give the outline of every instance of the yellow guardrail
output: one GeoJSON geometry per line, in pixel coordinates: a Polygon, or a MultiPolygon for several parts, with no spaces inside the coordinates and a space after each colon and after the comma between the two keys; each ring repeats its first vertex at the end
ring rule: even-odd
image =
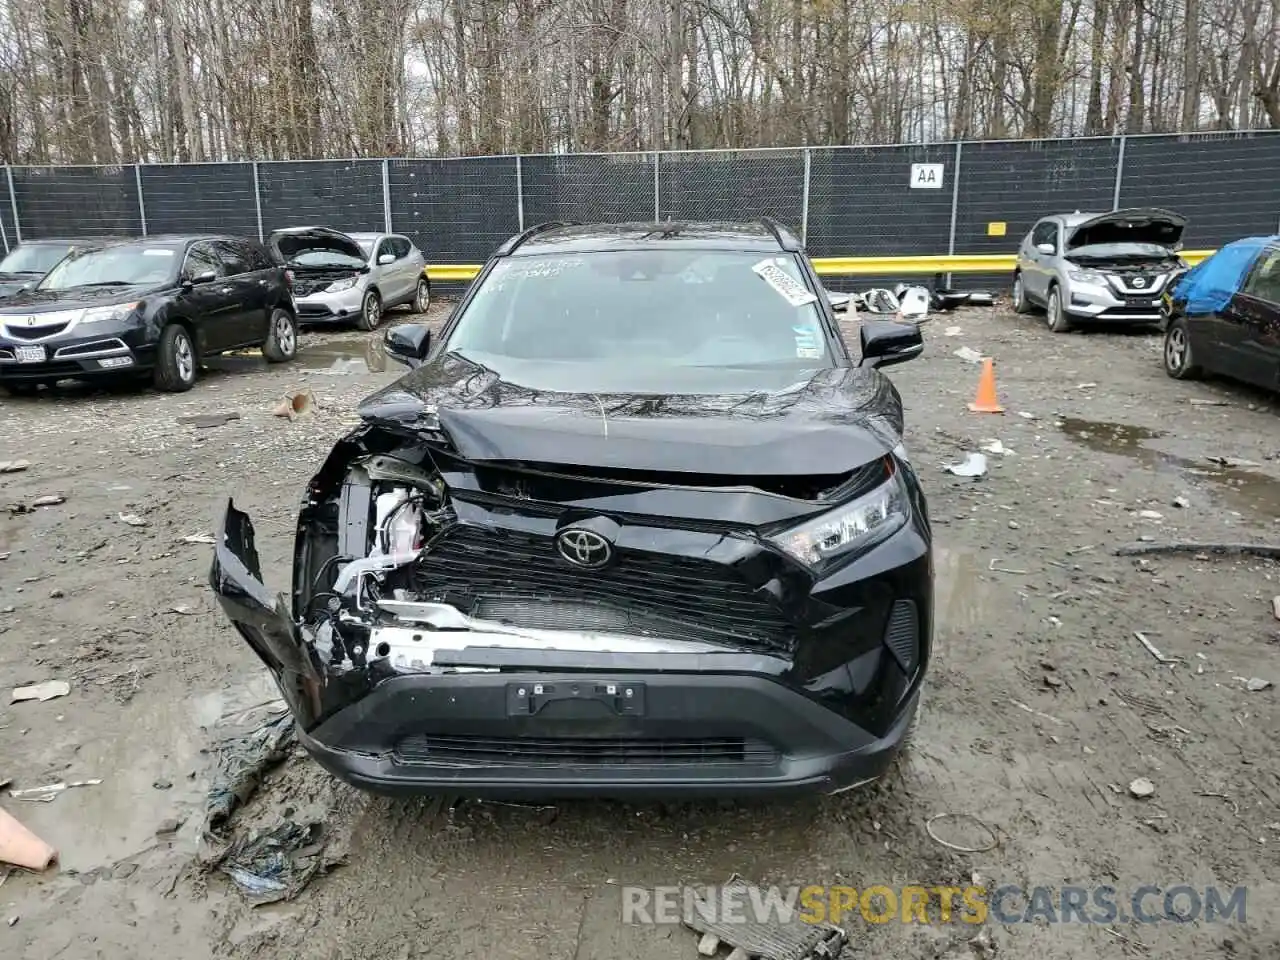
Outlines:
{"type": "MultiPolygon", "coordinates": [[[[849,276],[892,276],[918,274],[959,273],[996,274],[1013,272],[1017,257],[1012,254],[958,254],[956,255],[877,257],[816,258],[812,261],[818,275],[849,276]]],[[[478,265],[431,265],[425,269],[430,280],[445,282],[470,281],[483,269],[478,265]]],[[[1194,265],[1214,254],[1214,250],[1181,251],[1182,258],[1190,265],[1194,265]]]]}

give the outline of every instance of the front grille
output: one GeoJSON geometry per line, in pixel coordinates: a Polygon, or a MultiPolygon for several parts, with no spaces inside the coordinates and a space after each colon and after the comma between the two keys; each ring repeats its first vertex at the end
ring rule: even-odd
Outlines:
{"type": "Polygon", "coordinates": [[[730,568],[716,562],[620,548],[614,564],[600,571],[572,567],[560,560],[549,538],[526,533],[460,525],[434,544],[418,565],[416,585],[428,600],[496,612],[516,626],[601,630],[606,619],[625,632],[679,639],[730,642],[749,649],[787,652],[793,647],[795,627],[775,605],[745,582],[730,568]]]}
{"type": "Polygon", "coordinates": [[[57,323],[26,327],[6,327],[6,333],[10,338],[20,340],[35,340],[63,332],[70,325],[66,322],[57,323]]]}
{"type": "Polygon", "coordinates": [[[594,767],[720,765],[766,765],[776,763],[779,755],[773,747],[762,741],[739,738],[699,738],[665,739],[559,737],[553,738],[444,735],[413,735],[399,740],[395,749],[396,760],[403,764],[440,764],[464,767],[521,766],[590,766],[594,767]]]}

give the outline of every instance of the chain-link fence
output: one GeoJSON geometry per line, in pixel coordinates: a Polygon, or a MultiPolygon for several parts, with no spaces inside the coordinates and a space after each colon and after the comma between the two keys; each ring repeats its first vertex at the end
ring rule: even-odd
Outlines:
{"type": "Polygon", "coordinates": [[[1175,209],[1191,219],[1183,242],[1190,248],[1211,248],[1243,235],[1280,233],[1280,131],[1055,140],[942,143],[930,145],[518,156],[447,159],[338,160],[91,167],[6,167],[0,189],[0,237],[6,250],[27,238],[222,232],[262,237],[277,228],[315,223],[352,231],[393,231],[413,238],[433,264],[480,263],[503,240],[526,226],[549,220],[602,221],[688,219],[720,221],[772,216],[801,235],[813,257],[1010,252],[1036,219],[1049,213],[1151,205],[1175,209]]]}

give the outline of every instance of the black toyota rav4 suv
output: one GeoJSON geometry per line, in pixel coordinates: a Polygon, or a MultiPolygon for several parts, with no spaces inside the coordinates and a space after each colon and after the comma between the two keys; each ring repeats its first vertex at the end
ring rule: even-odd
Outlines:
{"type": "Polygon", "coordinates": [[[104,241],[99,245],[74,249],[33,287],[0,304],[0,384],[13,393],[27,392],[62,379],[150,377],[162,391],[186,391],[195,383],[201,357],[239,348],[260,346],[268,362],[291,361],[297,349],[296,318],[286,274],[256,240],[223,236],[156,236],[143,239],[104,241]]]}
{"type": "Polygon", "coordinates": [[[335,775],[370,791],[502,796],[736,794],[850,788],[884,774],[913,724],[931,649],[933,570],[927,505],[902,444],[903,408],[898,389],[876,368],[910,359],[924,348],[916,325],[864,321],[859,358],[849,354],[832,308],[797,238],[768,221],[750,224],[543,225],[501,246],[436,337],[420,324],[394,327],[384,335],[387,352],[413,369],[361,403],[362,424],[338,442],[305,490],[297,526],[291,598],[274,601],[262,582],[251,520],[229,502],[215,552],[210,581],[233,625],[275,676],[308,751],[335,775]]]}

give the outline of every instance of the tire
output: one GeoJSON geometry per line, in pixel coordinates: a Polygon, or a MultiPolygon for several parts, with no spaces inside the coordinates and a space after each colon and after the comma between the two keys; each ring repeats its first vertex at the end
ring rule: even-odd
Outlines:
{"type": "Polygon", "coordinates": [[[1203,370],[1195,364],[1188,327],[1185,318],[1179,317],[1170,322],[1165,332],[1164,345],[1162,352],[1165,372],[1171,378],[1178,380],[1191,380],[1201,378],[1203,370]]]}
{"type": "Polygon", "coordinates": [[[1062,305],[1060,288],[1055,284],[1050,287],[1047,300],[1046,319],[1049,330],[1055,333],[1068,333],[1072,328],[1072,324],[1062,305]]]}
{"type": "Polygon", "coordinates": [[[411,306],[414,312],[418,314],[424,314],[428,311],[431,300],[430,284],[425,276],[419,278],[411,306]]]}
{"type": "Polygon", "coordinates": [[[172,322],[163,329],[157,349],[156,364],[153,375],[155,387],[159,390],[174,393],[188,391],[194,386],[198,368],[198,358],[193,340],[185,327],[172,322]]]}
{"type": "Polygon", "coordinates": [[[1013,299],[1013,311],[1018,314],[1025,314],[1031,312],[1031,306],[1030,302],[1027,298],[1023,278],[1021,273],[1016,273],[1014,279],[1012,299],[1013,299]]]}
{"type": "Polygon", "coordinates": [[[381,322],[382,316],[382,300],[376,291],[371,290],[366,292],[362,303],[360,315],[357,322],[359,329],[369,331],[375,330],[381,322]]]}
{"type": "Polygon", "coordinates": [[[298,335],[296,320],[288,310],[277,306],[272,310],[267,338],[262,347],[263,356],[270,363],[279,363],[293,360],[297,355],[298,335]]]}
{"type": "Polygon", "coordinates": [[[4,385],[5,392],[10,396],[19,398],[35,396],[38,392],[40,386],[40,382],[18,382],[4,385]]]}

